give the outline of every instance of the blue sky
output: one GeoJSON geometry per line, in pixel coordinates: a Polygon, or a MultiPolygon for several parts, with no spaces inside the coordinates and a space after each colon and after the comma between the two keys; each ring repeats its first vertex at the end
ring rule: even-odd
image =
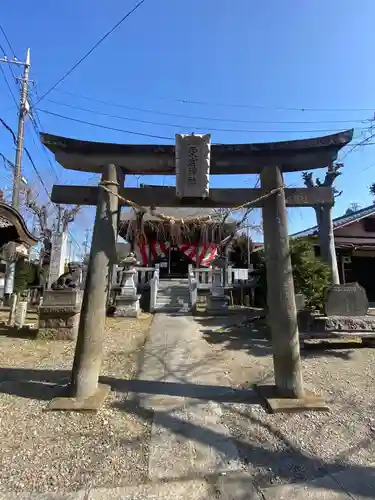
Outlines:
{"type": "MultiPolygon", "coordinates": [[[[252,0],[146,0],[144,4],[73,73],[38,105],[40,121],[44,131],[77,138],[124,143],[172,142],[175,132],[189,132],[196,126],[212,133],[213,142],[255,142],[310,137],[355,127],[357,140],[368,124],[360,121],[373,118],[375,110],[375,67],[373,60],[375,5],[374,0],[271,0],[260,2],[252,0]],[[45,114],[44,110],[104,125],[147,134],[171,137],[170,141],[150,138],[96,128],[45,114]],[[154,113],[101,104],[68,94],[76,94],[125,106],[147,109],[154,113]],[[117,119],[66,107],[51,100],[124,117],[117,119]],[[178,125],[182,128],[141,123],[137,119],[178,125]],[[244,132],[214,131],[213,128],[244,130],[244,132]],[[183,116],[168,116],[157,113],[169,113],[183,116]],[[205,104],[195,104],[188,101],[200,101],[205,104]]],[[[134,0],[67,0],[63,3],[40,0],[36,2],[2,0],[1,22],[18,57],[23,59],[27,46],[31,48],[31,78],[36,82],[32,92],[34,101],[54,84],[106,31],[138,2],[134,0]]],[[[375,145],[357,149],[345,158],[345,168],[336,185],[343,192],[334,209],[334,216],[341,215],[350,203],[356,202],[364,206],[372,202],[367,188],[375,178],[375,145]]],[[[58,178],[60,183],[94,183],[92,176],[67,171],[58,165],[52,170],[45,155],[35,143],[36,135],[29,123],[26,129],[26,143],[49,189],[58,178]]],[[[16,109],[0,72],[0,116],[16,129],[16,109]]],[[[289,214],[290,231],[296,231],[314,223],[313,209],[290,209],[289,214]]],[[[254,178],[212,178],[213,187],[253,185],[254,178]]],[[[13,161],[14,150],[9,132],[0,129],[0,151],[13,161]]],[[[91,223],[91,211],[85,210],[74,229],[77,241],[84,240],[83,229],[91,223]]],[[[43,199],[43,191],[26,157],[23,171],[43,199]]],[[[293,186],[303,185],[299,174],[287,174],[286,183],[293,186]]],[[[1,165],[2,185],[10,186],[9,174],[1,165]]],[[[164,183],[169,179],[147,177],[146,183],[164,183]]],[[[0,43],[11,56],[6,43],[0,32],[0,43]]],[[[136,179],[128,178],[127,185],[135,185],[136,179]]],[[[17,88],[8,77],[15,93],[17,88]]]]}

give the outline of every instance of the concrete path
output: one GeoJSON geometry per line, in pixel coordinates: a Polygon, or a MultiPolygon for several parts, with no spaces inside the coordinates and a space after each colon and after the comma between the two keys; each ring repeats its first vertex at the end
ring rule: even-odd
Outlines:
{"type": "Polygon", "coordinates": [[[219,401],[231,401],[237,395],[230,387],[219,366],[214,361],[210,347],[201,337],[196,324],[191,316],[176,316],[157,314],[151,328],[149,339],[145,347],[143,365],[138,377],[141,381],[149,381],[153,387],[149,393],[139,393],[133,396],[140,407],[154,412],[151,440],[149,447],[149,478],[151,482],[168,481],[174,498],[179,491],[188,499],[256,499],[260,498],[253,489],[250,478],[245,472],[229,433],[221,422],[222,413],[219,401]]]}

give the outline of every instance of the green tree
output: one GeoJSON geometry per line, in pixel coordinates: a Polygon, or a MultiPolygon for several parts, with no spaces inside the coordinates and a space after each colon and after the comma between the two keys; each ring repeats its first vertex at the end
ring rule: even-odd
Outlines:
{"type": "MultiPolygon", "coordinates": [[[[322,311],[324,307],[324,288],[330,284],[330,271],[328,266],[317,257],[315,255],[313,245],[311,241],[304,239],[290,239],[290,251],[295,292],[303,294],[306,299],[306,306],[312,308],[322,311]]],[[[259,276],[259,288],[260,296],[266,298],[267,294],[266,271],[264,253],[262,250],[253,254],[253,262],[259,276]]]]}
{"type": "Polygon", "coordinates": [[[38,284],[38,268],[34,263],[28,262],[25,258],[21,258],[16,261],[15,270],[15,274],[14,291],[19,294],[24,294],[30,287],[38,284]]]}
{"type": "Polygon", "coordinates": [[[329,266],[315,256],[313,244],[309,240],[303,239],[292,239],[290,242],[290,247],[294,284],[296,293],[302,293],[306,298],[306,305],[312,308],[322,311],[324,307],[324,290],[330,283],[330,273],[329,266]]]}

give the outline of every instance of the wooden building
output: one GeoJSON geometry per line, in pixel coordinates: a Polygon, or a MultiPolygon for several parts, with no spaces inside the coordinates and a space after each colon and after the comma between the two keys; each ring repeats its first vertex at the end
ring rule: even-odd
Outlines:
{"type": "Polygon", "coordinates": [[[2,298],[4,294],[5,279],[6,267],[5,258],[10,256],[9,251],[13,252],[15,257],[22,255],[27,255],[29,248],[37,243],[37,239],[29,232],[22,216],[18,211],[3,201],[1,201],[1,191],[0,193],[0,297],[2,298]],[[6,247],[11,242],[16,243],[12,249],[6,247]]]}
{"type": "Polygon", "coordinates": [[[217,256],[219,243],[235,229],[235,221],[228,218],[225,224],[221,223],[222,217],[215,209],[178,207],[180,208],[165,208],[158,210],[168,217],[173,217],[177,222],[162,221],[157,216],[146,214],[140,219],[132,209],[122,210],[119,233],[122,238],[130,243],[131,248],[135,253],[139,262],[144,266],[152,266],[160,263],[160,277],[186,277],[188,272],[188,265],[192,264],[196,267],[209,267],[213,260],[217,256]]]}
{"type": "MultiPolygon", "coordinates": [[[[375,205],[371,205],[365,208],[352,212],[346,214],[333,220],[334,238],[340,278],[340,283],[359,282],[366,290],[369,301],[375,302],[375,205]]],[[[315,226],[292,235],[293,238],[312,238],[316,247],[317,256],[319,251],[318,227],[315,226]]]]}

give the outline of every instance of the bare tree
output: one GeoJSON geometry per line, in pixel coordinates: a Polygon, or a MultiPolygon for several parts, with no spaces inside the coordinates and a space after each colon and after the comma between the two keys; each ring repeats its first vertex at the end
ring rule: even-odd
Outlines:
{"type": "MultiPolygon", "coordinates": [[[[229,249],[231,244],[238,233],[248,225],[248,217],[253,208],[246,208],[242,217],[237,221],[233,225],[233,227],[229,234],[219,243],[218,253],[219,257],[227,259],[229,249]]],[[[232,213],[231,210],[226,210],[222,212],[222,216],[220,224],[224,229],[225,224],[227,224],[228,219],[232,213]]],[[[254,228],[256,227],[254,224],[254,228]]]]}
{"type": "MultiPolygon", "coordinates": [[[[325,204],[318,204],[313,207],[315,211],[318,229],[321,254],[322,259],[328,264],[331,270],[332,284],[339,284],[339,276],[334,241],[332,218],[332,207],[325,204]]],[[[328,168],[323,182],[322,183],[318,177],[314,182],[311,171],[302,173],[305,186],[309,188],[318,187],[330,187],[332,190],[335,198],[341,195],[343,191],[338,191],[333,185],[334,182],[341,173],[339,170],[342,168],[343,164],[334,164],[328,168]]]]}
{"type": "Polygon", "coordinates": [[[40,205],[38,204],[33,196],[32,189],[30,188],[25,190],[25,207],[36,216],[39,226],[39,235],[43,244],[40,257],[40,263],[41,267],[49,264],[51,256],[53,230],[62,231],[66,231],[70,223],[74,221],[76,216],[80,209],[80,206],[76,206],[71,209],[62,207],[61,205],[56,205],[56,215],[54,219],[49,218],[49,208],[46,204],[40,205]]]}
{"type": "MultiPolygon", "coordinates": [[[[335,198],[341,195],[343,191],[338,191],[333,185],[336,179],[342,173],[339,171],[343,166],[343,164],[334,164],[328,168],[323,183],[317,177],[314,183],[312,172],[305,172],[302,174],[305,185],[307,188],[320,187],[331,187],[335,198]]],[[[320,227],[321,219],[321,215],[323,208],[323,204],[319,204],[314,206],[314,211],[315,209],[318,228],[320,227]]]]}

